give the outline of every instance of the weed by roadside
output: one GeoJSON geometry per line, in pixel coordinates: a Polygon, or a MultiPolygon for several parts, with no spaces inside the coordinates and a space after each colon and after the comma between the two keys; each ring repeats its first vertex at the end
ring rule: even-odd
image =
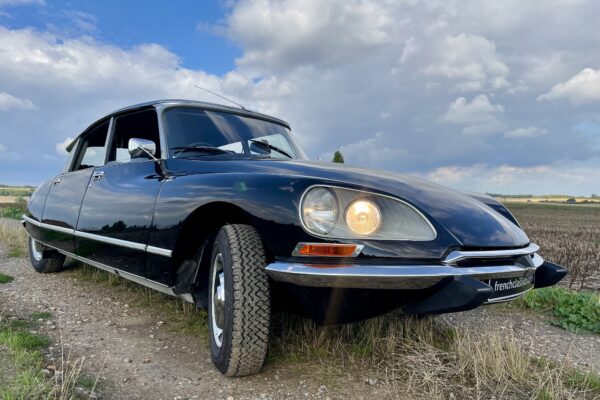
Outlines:
{"type": "Polygon", "coordinates": [[[28,253],[27,244],[27,234],[25,230],[18,222],[10,220],[0,220],[0,242],[4,243],[8,248],[8,253],[9,257],[20,257],[28,253]]]}
{"type": "Polygon", "coordinates": [[[0,284],[4,284],[12,282],[15,279],[11,276],[0,273],[0,284]]]}
{"type": "Polygon", "coordinates": [[[511,398],[556,399],[563,398],[594,399],[600,397],[599,376],[578,370],[568,364],[545,362],[531,358],[516,338],[494,330],[486,331],[485,335],[477,332],[447,328],[432,319],[410,319],[395,314],[349,325],[319,327],[309,321],[284,315],[276,327],[269,351],[268,362],[272,364],[287,363],[294,365],[308,365],[312,373],[332,380],[350,370],[376,372],[378,379],[393,398],[419,398],[436,399],[459,398],[511,398]]]}
{"type": "Polygon", "coordinates": [[[594,293],[585,291],[577,292],[563,288],[557,287],[551,287],[531,291],[524,296],[518,299],[512,303],[511,307],[514,307],[551,313],[554,317],[552,323],[572,332],[576,332],[582,330],[600,334],[600,296],[594,293]]]}
{"type": "Polygon", "coordinates": [[[85,383],[92,379],[82,374],[82,370],[85,359],[69,360],[69,354],[65,354],[64,347],[61,342],[62,351],[57,360],[51,356],[45,356],[46,349],[50,344],[50,340],[45,336],[37,332],[38,324],[34,318],[48,319],[52,317],[50,313],[33,313],[29,319],[11,319],[0,315],[0,398],[7,400],[28,399],[35,400],[39,399],[66,400],[86,398],[86,394],[93,393],[96,384],[88,388],[85,383]]]}

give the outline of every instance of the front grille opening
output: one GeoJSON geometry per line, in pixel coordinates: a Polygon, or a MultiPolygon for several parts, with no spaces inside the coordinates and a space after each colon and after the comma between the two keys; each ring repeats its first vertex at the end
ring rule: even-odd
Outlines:
{"type": "Polygon", "coordinates": [[[474,267],[491,266],[514,265],[523,263],[522,256],[513,256],[511,257],[485,258],[485,257],[462,259],[455,264],[460,267],[474,267]]]}

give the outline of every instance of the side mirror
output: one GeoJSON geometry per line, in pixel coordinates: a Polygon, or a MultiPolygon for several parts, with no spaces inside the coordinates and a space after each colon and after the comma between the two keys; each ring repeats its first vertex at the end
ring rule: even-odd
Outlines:
{"type": "Polygon", "coordinates": [[[137,158],[141,156],[148,156],[152,159],[156,160],[154,155],[156,152],[156,145],[153,141],[144,139],[136,138],[131,138],[128,142],[128,150],[131,158],[137,158]]]}

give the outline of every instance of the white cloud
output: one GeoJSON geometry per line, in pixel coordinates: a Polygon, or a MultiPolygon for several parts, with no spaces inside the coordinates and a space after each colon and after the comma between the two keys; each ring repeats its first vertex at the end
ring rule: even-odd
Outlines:
{"type": "Polygon", "coordinates": [[[505,132],[503,137],[512,138],[525,138],[534,137],[547,134],[548,130],[544,128],[540,128],[531,126],[526,128],[519,128],[505,132]]]}
{"type": "Polygon", "coordinates": [[[73,10],[65,11],[65,16],[70,19],[76,28],[84,32],[94,32],[97,28],[97,18],[92,14],[87,13],[82,11],[73,10]]]}
{"type": "MultiPolygon", "coordinates": [[[[339,149],[345,157],[345,161],[353,164],[364,165],[371,165],[375,163],[385,166],[392,166],[399,158],[408,156],[406,149],[389,147],[390,138],[381,132],[377,132],[374,136],[361,140],[357,142],[344,145],[339,149]]],[[[332,158],[328,152],[321,157],[322,160],[329,160],[332,158]]]]}
{"type": "Polygon", "coordinates": [[[384,3],[355,0],[339,1],[299,0],[278,1],[270,0],[256,0],[237,3],[227,20],[226,32],[229,37],[242,45],[245,50],[238,64],[263,69],[277,70],[299,66],[328,64],[362,58],[369,49],[389,43],[392,39],[388,28],[395,22],[387,11],[384,3]]]}
{"type": "Polygon", "coordinates": [[[511,165],[504,165],[496,166],[484,164],[478,164],[470,166],[453,166],[441,167],[423,175],[424,178],[459,189],[490,193],[525,194],[547,193],[573,195],[590,195],[600,184],[600,175],[590,172],[600,167],[600,159],[596,158],[588,161],[569,164],[563,162],[527,167],[522,167],[511,165]],[[561,181],[560,187],[555,185],[555,181],[561,181]],[[547,187],[552,187],[554,191],[548,191],[547,187]]]}
{"type": "Polygon", "coordinates": [[[549,92],[538,97],[538,100],[548,100],[567,99],[576,104],[597,102],[600,101],[600,69],[596,70],[591,68],[586,68],[565,82],[555,85],[549,92]]]}
{"type": "Polygon", "coordinates": [[[18,152],[13,151],[9,151],[7,147],[2,143],[0,143],[0,154],[1,158],[0,159],[11,161],[18,160],[22,158],[22,155],[18,152]]]}
{"type": "MultiPolygon", "coordinates": [[[[496,47],[494,43],[480,36],[471,36],[463,33],[455,36],[447,36],[436,45],[435,52],[429,64],[422,69],[425,74],[435,77],[441,77],[456,81],[456,89],[463,91],[475,91],[487,88],[492,89],[500,89],[509,86],[507,78],[510,69],[499,57],[496,53],[496,47]]],[[[402,57],[406,57],[405,52],[402,57]]]]}
{"type": "Polygon", "coordinates": [[[499,104],[495,105],[491,103],[486,95],[478,95],[469,102],[465,97],[460,97],[451,103],[445,116],[444,120],[451,123],[464,126],[463,132],[469,134],[482,134],[498,132],[503,129],[504,125],[497,116],[504,112],[504,107],[499,104]]]}
{"type": "Polygon", "coordinates": [[[40,5],[45,4],[45,0],[0,0],[0,7],[7,6],[18,6],[36,4],[40,5]]]}
{"type": "MultiPolygon", "coordinates": [[[[122,106],[157,98],[174,97],[222,101],[192,87],[196,84],[222,94],[247,106],[288,120],[302,145],[312,158],[341,149],[348,163],[421,175],[445,167],[448,181],[482,164],[501,177],[485,182],[473,177],[480,187],[504,181],[499,166],[526,168],[560,161],[563,171],[572,171],[576,163],[582,163],[574,175],[596,174],[598,163],[587,162],[600,154],[597,135],[579,132],[571,127],[583,121],[597,121],[595,110],[581,108],[575,115],[549,102],[535,101],[535,97],[567,77],[574,76],[586,66],[597,66],[600,38],[596,20],[600,10],[599,2],[583,1],[564,6],[563,0],[547,0],[543,7],[517,0],[415,1],[307,0],[246,0],[227,3],[228,13],[217,27],[198,26],[231,39],[241,52],[232,70],[217,75],[185,66],[178,55],[155,43],[123,46],[112,44],[94,26],[94,17],[77,15],[69,21],[58,8],[51,30],[0,27],[0,90],[33,102],[36,112],[2,112],[0,139],[11,151],[23,154],[23,162],[9,178],[16,183],[36,183],[61,167],[61,161],[45,159],[67,135],[75,135],[100,116],[122,106]],[[535,151],[511,137],[541,134],[541,125],[549,130],[536,142],[535,151]]],[[[527,182],[534,188],[548,192],[576,181],[562,175],[546,179],[557,171],[550,169],[527,182]]],[[[506,191],[523,187],[519,177],[501,187],[506,191]]],[[[15,167],[0,156],[0,169],[15,167]]],[[[459,184],[468,186],[471,181],[465,178],[459,184]]]]}
{"type": "Polygon", "coordinates": [[[31,100],[27,99],[20,98],[4,92],[0,92],[0,111],[7,111],[13,109],[20,109],[24,110],[33,109],[36,108],[31,100]]]}
{"type": "Polygon", "coordinates": [[[66,137],[62,142],[56,143],[55,148],[56,153],[59,155],[63,156],[68,154],[67,150],[66,152],[66,147],[72,142],[74,138],[70,137],[66,137]]]}

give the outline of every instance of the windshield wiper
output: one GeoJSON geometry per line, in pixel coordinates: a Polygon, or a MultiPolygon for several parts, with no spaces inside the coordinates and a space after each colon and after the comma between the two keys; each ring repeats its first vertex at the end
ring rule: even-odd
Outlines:
{"type": "Polygon", "coordinates": [[[212,155],[227,154],[231,154],[236,152],[211,146],[190,145],[188,146],[183,146],[173,147],[169,149],[176,151],[178,155],[185,152],[200,152],[212,155]]]}
{"type": "Polygon", "coordinates": [[[284,150],[280,148],[266,142],[255,139],[254,139],[249,140],[249,141],[260,146],[261,147],[275,151],[289,158],[293,158],[294,157],[284,150]]]}

